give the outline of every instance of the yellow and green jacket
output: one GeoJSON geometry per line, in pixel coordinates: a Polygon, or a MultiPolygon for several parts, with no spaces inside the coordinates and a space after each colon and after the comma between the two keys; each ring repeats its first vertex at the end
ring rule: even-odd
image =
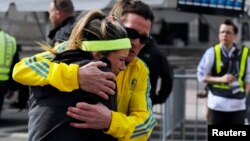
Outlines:
{"type": "MultiPolygon", "coordinates": [[[[156,122],[153,116],[151,111],[152,107],[151,101],[149,97],[150,86],[149,77],[149,73],[148,69],[145,65],[140,59],[137,58],[130,62],[125,71],[121,72],[117,77],[117,92],[118,90],[117,99],[117,112],[112,111],[112,119],[111,124],[109,129],[106,133],[111,135],[119,139],[119,141],[146,141],[150,135],[156,122]]],[[[78,83],[78,70],[79,66],[75,64],[67,65],[63,63],[58,64],[51,62],[55,56],[48,52],[44,52],[27,58],[23,58],[20,62],[16,64],[14,68],[13,75],[14,80],[26,85],[37,86],[37,85],[42,86],[49,84],[62,91],[69,92],[79,88],[78,83]]],[[[58,45],[57,47],[54,48],[58,53],[66,49],[58,45]]]]}
{"type": "Polygon", "coordinates": [[[9,75],[12,70],[13,65],[12,65],[15,60],[16,62],[15,57],[17,48],[16,43],[16,39],[3,31],[0,28],[0,81],[8,81],[9,79],[9,75]]]}
{"type": "MultiPolygon", "coordinates": [[[[19,48],[17,48],[16,39],[12,36],[0,29],[0,81],[2,84],[6,84],[5,90],[15,91],[18,90],[18,83],[12,79],[12,74],[14,66],[19,60],[19,48]]],[[[0,91],[5,91],[3,90],[2,90],[0,91]]]]}

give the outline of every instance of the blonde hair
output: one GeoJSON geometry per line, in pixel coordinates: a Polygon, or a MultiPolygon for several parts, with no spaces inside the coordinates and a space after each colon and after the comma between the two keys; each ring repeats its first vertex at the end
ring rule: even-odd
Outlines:
{"type": "MultiPolygon", "coordinates": [[[[83,12],[78,16],[72,30],[71,35],[70,35],[68,44],[67,49],[77,49],[81,47],[81,45],[82,41],[103,40],[111,40],[123,38],[127,38],[127,33],[123,25],[119,19],[113,16],[105,17],[105,15],[99,10],[90,10],[92,11],[83,12]]],[[[46,43],[39,43],[40,46],[46,50],[56,55],[58,53],[46,43]]]]}
{"type": "Polygon", "coordinates": [[[112,16],[105,18],[105,16],[101,11],[97,10],[93,10],[86,12],[82,12],[77,19],[77,22],[76,22],[69,38],[69,49],[75,49],[79,48],[80,45],[83,40],[103,40],[118,39],[127,37],[127,35],[126,31],[120,21],[116,18],[112,16]]]}

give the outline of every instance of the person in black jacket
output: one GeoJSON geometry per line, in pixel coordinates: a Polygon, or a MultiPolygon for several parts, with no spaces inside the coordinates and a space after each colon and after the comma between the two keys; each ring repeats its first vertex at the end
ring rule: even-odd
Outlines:
{"type": "Polygon", "coordinates": [[[146,63],[150,71],[151,92],[150,96],[153,105],[157,104],[161,104],[165,102],[169,96],[172,90],[173,84],[173,72],[168,60],[166,56],[157,46],[157,45],[156,41],[152,38],[151,37],[151,41],[145,45],[139,53],[138,56],[140,58],[146,63]],[[161,80],[159,88],[159,91],[157,91],[158,88],[157,83],[159,79],[161,80]]]}
{"type": "MultiPolygon", "coordinates": [[[[126,68],[125,59],[128,55],[131,44],[130,40],[127,36],[126,30],[121,23],[116,17],[110,17],[106,18],[102,12],[97,10],[93,10],[86,13],[81,14],[72,31],[69,41],[61,43],[56,47],[52,49],[51,47],[44,44],[41,44],[43,48],[49,51],[46,55],[54,56],[53,61],[58,63],[63,62],[67,64],[79,64],[79,66],[83,66],[97,60],[100,60],[108,64],[107,67],[99,68],[103,71],[113,72],[114,74],[118,75],[118,73],[126,68]]],[[[56,140],[65,141],[114,141],[118,140],[110,135],[104,133],[103,129],[80,129],[70,126],[70,122],[79,122],[65,115],[69,106],[75,106],[77,102],[83,101],[92,104],[101,103],[116,112],[116,95],[110,95],[108,100],[103,99],[97,95],[78,89],[71,92],[62,92],[50,85],[46,85],[44,86],[32,86],[31,89],[29,116],[28,131],[29,136],[28,141],[52,141],[56,140]]],[[[111,111],[107,114],[111,115],[111,111]]]]}
{"type": "Polygon", "coordinates": [[[50,3],[48,12],[49,14],[49,18],[51,22],[54,27],[55,28],[51,30],[48,36],[48,37],[50,40],[50,45],[54,47],[55,43],[60,43],[64,41],[68,40],[69,37],[72,29],[72,27],[75,21],[74,8],[74,6],[71,0],[54,0],[50,3]]]}

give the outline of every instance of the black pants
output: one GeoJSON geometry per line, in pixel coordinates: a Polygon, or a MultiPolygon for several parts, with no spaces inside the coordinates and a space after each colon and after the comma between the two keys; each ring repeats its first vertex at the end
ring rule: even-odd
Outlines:
{"type": "Polygon", "coordinates": [[[250,122],[250,97],[249,93],[246,100],[247,112],[246,117],[248,121],[249,124],[250,122]]]}
{"type": "Polygon", "coordinates": [[[1,113],[4,101],[5,96],[8,91],[7,84],[5,82],[1,82],[0,80],[0,116],[1,114],[1,113]]]}
{"type": "Polygon", "coordinates": [[[240,125],[244,125],[246,116],[246,110],[237,111],[233,112],[228,112],[216,111],[208,108],[208,117],[207,115],[208,121],[208,125],[238,125],[236,124],[240,125]]]}
{"type": "Polygon", "coordinates": [[[23,109],[24,108],[27,106],[28,98],[29,98],[29,94],[30,90],[29,91],[29,86],[24,85],[20,84],[19,85],[19,90],[18,97],[17,101],[18,99],[17,104],[17,108],[23,109]]]}

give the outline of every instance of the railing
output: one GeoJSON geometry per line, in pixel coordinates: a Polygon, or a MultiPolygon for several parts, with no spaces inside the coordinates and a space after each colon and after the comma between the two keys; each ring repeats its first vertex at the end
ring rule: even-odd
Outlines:
{"type": "MultiPolygon", "coordinates": [[[[174,86],[172,92],[170,96],[165,103],[161,105],[157,105],[153,107],[153,111],[155,115],[161,115],[162,117],[160,119],[162,123],[160,123],[160,131],[159,140],[166,141],[166,137],[171,136],[174,130],[177,126],[181,127],[180,131],[180,135],[183,140],[185,140],[185,121],[187,120],[186,113],[194,112],[194,117],[192,117],[195,122],[194,129],[194,140],[197,140],[197,133],[198,125],[197,121],[199,120],[197,116],[201,115],[201,110],[199,110],[199,104],[197,94],[202,88],[203,86],[200,84],[198,82],[195,74],[185,74],[185,70],[183,69],[177,69],[176,71],[175,69],[174,82],[174,86]],[[188,107],[189,102],[188,104],[186,97],[192,95],[192,104],[193,102],[195,109],[188,107]],[[187,85],[187,81],[192,81],[192,88],[186,88],[191,84],[187,85]],[[191,90],[190,89],[193,91],[186,93],[191,90]]],[[[203,116],[202,114],[203,118],[205,118],[204,114],[203,116]]]]}

